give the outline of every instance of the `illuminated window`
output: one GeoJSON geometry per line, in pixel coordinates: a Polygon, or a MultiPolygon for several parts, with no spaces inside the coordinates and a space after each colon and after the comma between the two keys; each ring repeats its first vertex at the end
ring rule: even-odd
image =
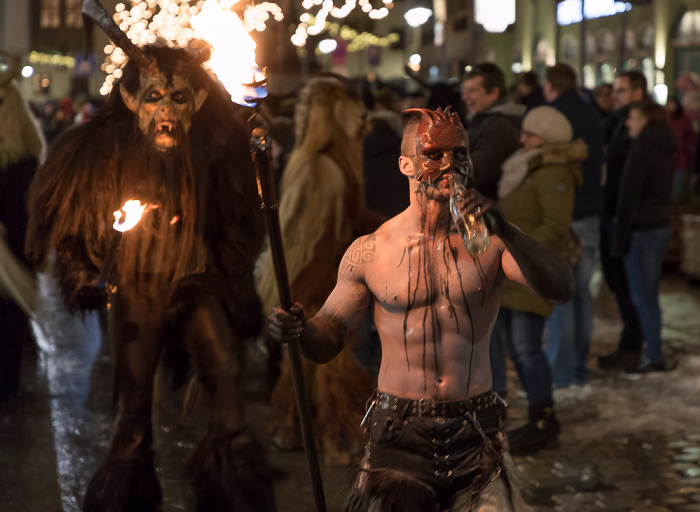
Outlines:
{"type": "Polygon", "coordinates": [[[65,28],[82,28],[82,0],[65,0],[65,28]]]}
{"type": "Polygon", "coordinates": [[[684,46],[689,45],[695,45],[700,38],[700,10],[693,10],[685,13],[682,18],[678,29],[676,43],[678,45],[684,46]]]}
{"type": "Polygon", "coordinates": [[[60,0],[41,0],[40,5],[40,28],[56,28],[60,26],[60,0]]]}

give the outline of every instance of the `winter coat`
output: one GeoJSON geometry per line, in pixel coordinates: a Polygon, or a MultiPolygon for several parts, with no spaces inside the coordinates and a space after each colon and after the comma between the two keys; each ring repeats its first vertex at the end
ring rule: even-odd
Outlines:
{"type": "Polygon", "coordinates": [[[617,204],[615,225],[611,247],[612,254],[621,258],[626,254],[633,231],[670,226],[672,212],[671,203],[673,178],[675,170],[675,153],[677,146],[675,136],[670,126],[665,124],[646,125],[632,143],[622,173],[617,204]]]}
{"type": "Polygon", "coordinates": [[[505,160],[519,148],[520,127],[525,108],[525,105],[519,105],[503,100],[499,100],[491,106],[475,114],[469,121],[467,130],[474,175],[474,186],[480,193],[493,199],[497,198],[497,187],[501,174],[501,166],[505,160]]]}
{"type": "MultiPolygon", "coordinates": [[[[559,252],[564,250],[569,241],[575,193],[582,183],[581,164],[587,157],[587,146],[580,138],[572,142],[546,145],[529,161],[527,173],[524,180],[510,194],[498,201],[507,220],[519,228],[527,235],[541,243],[559,252]]],[[[550,302],[530,291],[520,284],[508,281],[501,300],[501,307],[533,313],[546,317],[550,316],[553,306],[550,302]]]]}
{"type": "Polygon", "coordinates": [[[601,214],[603,205],[601,180],[604,158],[604,125],[601,117],[594,107],[584,101],[575,90],[564,92],[549,104],[564,115],[570,123],[573,129],[573,139],[582,139],[588,147],[588,156],[582,164],[581,169],[583,177],[583,183],[575,196],[573,218],[578,219],[593,215],[597,216],[601,214]]]}
{"type": "Polygon", "coordinates": [[[619,186],[623,168],[632,142],[626,123],[629,113],[629,106],[625,106],[611,113],[605,120],[606,154],[606,177],[603,189],[603,211],[602,218],[611,219],[615,216],[617,205],[619,186]]]}
{"type": "Polygon", "coordinates": [[[401,137],[398,133],[385,123],[375,123],[373,129],[365,137],[363,145],[363,168],[365,179],[365,200],[367,208],[390,218],[405,210],[410,204],[410,191],[408,178],[400,172],[398,162],[401,152],[401,137]]]}
{"type": "Polygon", "coordinates": [[[526,112],[528,112],[533,108],[547,104],[546,100],[544,96],[542,88],[538,86],[531,91],[528,95],[522,98],[522,102],[526,108],[526,112]]]}

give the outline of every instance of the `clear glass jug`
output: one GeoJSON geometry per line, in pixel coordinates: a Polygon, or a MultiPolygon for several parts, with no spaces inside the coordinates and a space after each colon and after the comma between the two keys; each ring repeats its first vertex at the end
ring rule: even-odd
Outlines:
{"type": "Polygon", "coordinates": [[[486,251],[490,245],[490,234],[482,217],[477,218],[472,214],[465,214],[461,211],[461,207],[465,200],[467,191],[460,181],[452,174],[448,174],[447,177],[450,187],[450,212],[461,236],[465,247],[471,254],[476,255],[480,254],[486,251]]]}

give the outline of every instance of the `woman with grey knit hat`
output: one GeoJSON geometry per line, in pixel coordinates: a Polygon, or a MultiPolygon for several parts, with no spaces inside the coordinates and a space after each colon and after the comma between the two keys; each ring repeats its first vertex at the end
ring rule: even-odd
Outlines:
{"type": "MultiPolygon", "coordinates": [[[[523,120],[520,141],[522,147],[504,162],[498,188],[500,205],[509,221],[529,236],[564,255],[571,243],[571,226],[575,191],[582,184],[581,162],[586,159],[588,152],[586,144],[580,138],[572,142],[573,130],[567,118],[552,106],[541,106],[530,110],[523,120]]],[[[552,381],[550,366],[541,345],[546,319],[552,314],[552,304],[520,285],[508,281],[501,300],[501,306],[492,336],[491,357],[494,390],[503,396],[506,390],[504,353],[510,354],[529,402],[529,420],[524,426],[508,433],[512,453],[531,453],[556,442],[560,429],[553,410],[552,381]]]]}

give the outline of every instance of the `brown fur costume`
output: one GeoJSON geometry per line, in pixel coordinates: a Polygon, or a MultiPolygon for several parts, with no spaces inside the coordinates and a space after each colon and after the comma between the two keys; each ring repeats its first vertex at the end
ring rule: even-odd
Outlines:
{"type": "MultiPolygon", "coordinates": [[[[361,135],[365,132],[358,122],[363,122],[364,108],[351,85],[335,77],[314,78],[303,90],[297,106],[295,147],[283,175],[281,186],[280,219],[293,299],[305,305],[309,314],[314,314],[323,304],[335,285],[338,265],[346,249],[356,237],[375,230],[381,222],[364,208],[361,135]]],[[[353,456],[358,455],[361,443],[360,426],[365,406],[374,386],[369,376],[356,364],[349,344],[341,354],[325,365],[318,365],[304,359],[304,373],[310,395],[315,428],[326,462],[348,464],[353,456]]],[[[273,442],[283,450],[301,446],[300,430],[292,388],[289,361],[285,359],[281,375],[272,396],[269,429],[273,442]]],[[[268,250],[261,258],[256,274],[257,288],[266,312],[279,303],[270,254],[268,250]]]]}
{"type": "MultiPolygon", "coordinates": [[[[28,262],[24,255],[24,245],[27,225],[26,194],[37,166],[42,157],[45,143],[37,122],[22,97],[13,79],[19,76],[20,67],[18,58],[0,51],[9,61],[9,67],[0,73],[0,226],[0,241],[9,251],[2,251],[11,261],[0,263],[8,269],[13,268],[24,271],[23,265],[28,267],[28,262]]],[[[27,292],[34,289],[32,272],[19,273],[15,271],[11,277],[17,280],[12,283],[6,283],[8,294],[0,287],[0,324],[2,328],[0,337],[0,403],[14,395],[18,388],[23,347],[33,343],[28,315],[17,302],[24,305],[25,309],[32,307],[27,292]]]]}
{"type": "MultiPolygon", "coordinates": [[[[152,147],[152,131],[145,135],[139,127],[139,119],[125,105],[119,85],[133,95],[142,87],[143,69],[131,58],[104,108],[87,123],[70,129],[57,140],[32,185],[30,200],[30,228],[27,250],[36,261],[42,261],[53,247],[57,250],[56,270],[66,306],[73,311],[102,307],[106,296],[96,282],[112,234],[113,212],[131,198],[159,206],[145,214],[138,225],[123,235],[111,281],[118,289],[110,299],[109,337],[114,346],[116,419],[110,452],[89,484],[84,507],[85,511],[151,512],[159,508],[160,494],[152,452],[151,416],[153,380],[162,347],[178,361],[187,349],[193,377],[210,400],[209,430],[189,464],[200,511],[269,511],[275,509],[270,473],[253,436],[246,427],[240,383],[242,341],[259,330],[261,317],[253,282],[253,264],[262,246],[264,232],[245,130],[236,120],[236,109],[227,96],[183,50],[145,47],[143,53],[170,84],[174,74],[185,73],[194,92],[208,87],[208,97],[192,117],[190,131],[177,130],[177,148],[160,152],[152,147]]],[[[184,373],[175,371],[175,381],[182,382],[184,373]]]]}

